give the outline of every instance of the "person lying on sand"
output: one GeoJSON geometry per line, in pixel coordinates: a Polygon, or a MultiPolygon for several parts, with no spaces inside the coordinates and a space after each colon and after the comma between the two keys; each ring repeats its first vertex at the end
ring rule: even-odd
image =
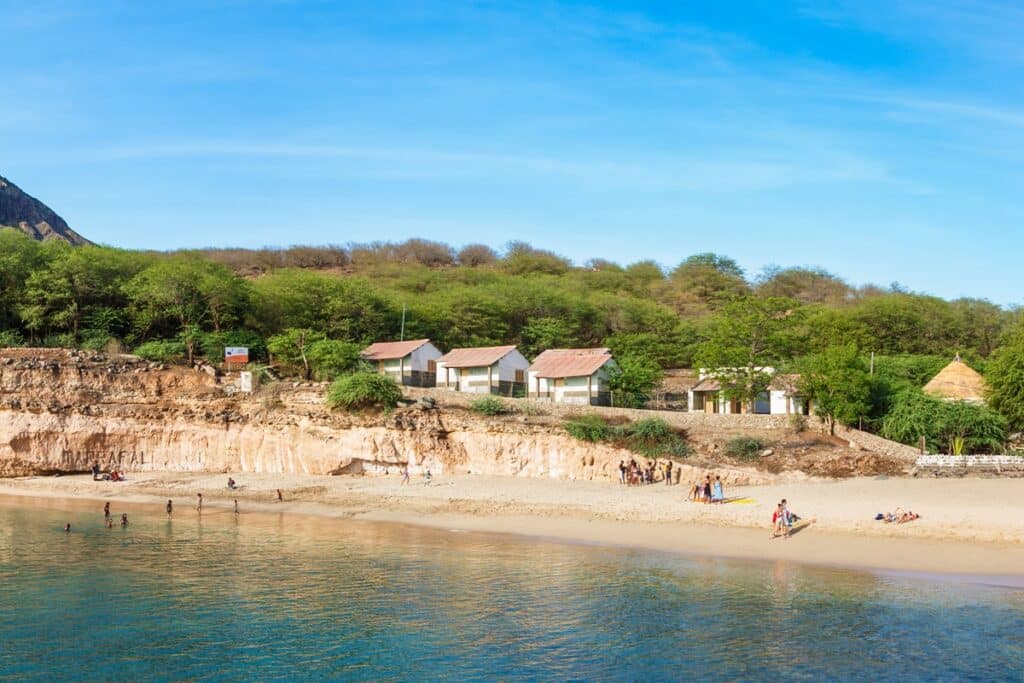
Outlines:
{"type": "Polygon", "coordinates": [[[911,511],[905,511],[901,508],[897,507],[894,512],[886,513],[881,519],[886,523],[904,523],[916,520],[920,518],[920,515],[911,511]]]}

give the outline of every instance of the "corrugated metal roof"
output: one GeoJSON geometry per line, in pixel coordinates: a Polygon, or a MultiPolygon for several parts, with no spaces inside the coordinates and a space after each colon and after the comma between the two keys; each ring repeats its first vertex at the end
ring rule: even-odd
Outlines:
{"type": "Polygon", "coordinates": [[[362,359],[370,360],[390,360],[403,358],[430,341],[428,339],[415,340],[395,342],[379,342],[372,344],[361,352],[362,359]]]}
{"type": "Polygon", "coordinates": [[[530,367],[529,372],[541,378],[559,378],[589,376],[613,359],[608,348],[594,348],[592,349],[553,349],[542,352],[530,367]]]}
{"type": "Polygon", "coordinates": [[[437,362],[442,363],[447,367],[451,368],[484,367],[492,365],[512,351],[516,350],[516,345],[504,346],[454,349],[440,358],[437,362]]]}

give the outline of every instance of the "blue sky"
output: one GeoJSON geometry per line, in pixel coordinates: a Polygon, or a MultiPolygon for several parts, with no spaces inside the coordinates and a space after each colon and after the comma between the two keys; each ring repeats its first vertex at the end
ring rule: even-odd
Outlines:
{"type": "Polygon", "coordinates": [[[0,110],[0,173],[52,206],[76,229],[95,241],[126,247],[252,246],[359,242],[423,237],[453,243],[527,241],[582,262],[593,256],[627,263],[650,257],[670,267],[692,253],[714,251],[732,256],[753,275],[769,264],[823,266],[856,284],[893,282],[946,297],[977,296],[1005,304],[1024,303],[1024,41],[1024,6],[1010,2],[903,1],[757,2],[332,2],[15,2],[0,0],[5,104],[0,110]]]}

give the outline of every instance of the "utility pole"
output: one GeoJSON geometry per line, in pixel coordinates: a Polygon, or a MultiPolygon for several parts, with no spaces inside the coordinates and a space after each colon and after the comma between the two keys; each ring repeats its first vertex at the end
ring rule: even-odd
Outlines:
{"type": "Polygon", "coordinates": [[[875,357],[875,352],[873,351],[871,352],[870,361],[870,368],[869,373],[872,377],[874,373],[875,357]]]}
{"type": "Polygon", "coordinates": [[[404,341],[404,336],[406,316],[406,312],[407,308],[405,303],[403,303],[403,307],[401,323],[400,341],[404,341]]]}

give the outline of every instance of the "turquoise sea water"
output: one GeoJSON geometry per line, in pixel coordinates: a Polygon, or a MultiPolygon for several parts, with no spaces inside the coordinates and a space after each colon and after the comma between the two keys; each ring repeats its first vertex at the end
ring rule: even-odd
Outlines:
{"type": "Polygon", "coordinates": [[[744,563],[626,550],[312,518],[206,512],[200,523],[194,510],[179,509],[170,524],[159,510],[131,510],[129,528],[104,528],[99,504],[89,511],[4,501],[0,511],[0,680],[714,680],[1024,680],[1024,591],[773,563],[744,563]],[[70,536],[62,531],[65,520],[74,526],[70,536]]]}

